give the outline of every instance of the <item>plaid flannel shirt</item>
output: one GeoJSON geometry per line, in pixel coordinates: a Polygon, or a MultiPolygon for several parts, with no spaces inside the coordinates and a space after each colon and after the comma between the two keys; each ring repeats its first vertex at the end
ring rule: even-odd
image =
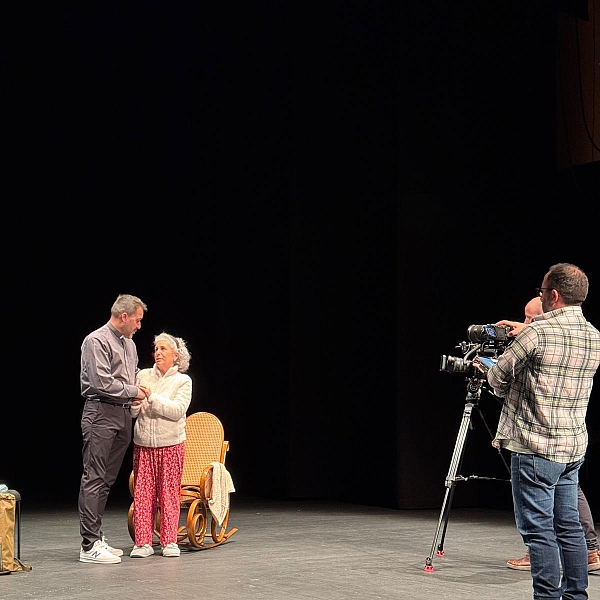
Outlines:
{"type": "Polygon", "coordinates": [[[511,441],[533,453],[559,463],[573,462],[584,456],[587,448],[588,437],[585,419],[595,373],[600,362],[600,332],[585,320],[580,306],[567,306],[538,316],[516,336],[487,374],[488,382],[496,395],[504,399],[494,444],[506,446],[511,441]]]}

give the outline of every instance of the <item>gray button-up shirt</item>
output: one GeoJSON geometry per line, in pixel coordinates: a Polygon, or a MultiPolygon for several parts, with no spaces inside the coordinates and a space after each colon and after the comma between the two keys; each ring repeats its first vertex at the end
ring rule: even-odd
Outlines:
{"type": "Polygon", "coordinates": [[[136,346],[132,339],[123,337],[114,326],[108,323],[86,336],[81,346],[81,394],[87,400],[107,400],[112,402],[125,403],[136,397],[138,391],[135,385],[135,379],[138,368],[138,358],[136,346]]]}

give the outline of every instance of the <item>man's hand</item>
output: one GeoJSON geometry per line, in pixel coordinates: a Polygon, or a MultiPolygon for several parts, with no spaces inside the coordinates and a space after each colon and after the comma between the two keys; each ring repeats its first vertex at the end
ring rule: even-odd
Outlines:
{"type": "Polygon", "coordinates": [[[486,380],[488,367],[479,360],[479,357],[476,356],[472,361],[471,366],[481,374],[481,375],[476,374],[479,380],[480,379],[486,380]]]}
{"type": "Polygon", "coordinates": [[[520,333],[525,326],[525,323],[513,321],[505,320],[501,320],[494,324],[500,326],[507,326],[511,328],[507,335],[509,337],[514,337],[520,333]]]}
{"type": "Polygon", "coordinates": [[[146,398],[151,394],[151,390],[147,387],[142,385],[138,385],[138,392],[135,398],[137,400],[142,400],[146,398]]]}
{"type": "Polygon", "coordinates": [[[142,385],[138,385],[138,392],[136,396],[132,401],[132,406],[139,406],[146,399],[150,396],[151,392],[150,388],[142,385]]]}

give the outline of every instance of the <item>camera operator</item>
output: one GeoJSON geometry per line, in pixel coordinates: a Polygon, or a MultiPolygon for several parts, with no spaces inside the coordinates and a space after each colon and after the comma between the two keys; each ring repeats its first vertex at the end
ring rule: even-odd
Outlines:
{"type": "Polygon", "coordinates": [[[529,324],[513,327],[514,339],[487,372],[486,379],[496,395],[504,400],[493,445],[511,451],[511,483],[516,524],[525,544],[529,549],[534,598],[587,600],[588,577],[586,544],[579,518],[577,503],[578,473],[585,456],[588,440],[585,419],[594,376],[600,362],[600,332],[584,318],[581,307],[588,293],[588,278],[581,269],[567,262],[551,266],[538,290],[544,313],[529,324]],[[563,570],[562,581],[560,571],[561,561],[563,570]]]}
{"type": "MultiPolygon", "coordinates": [[[[588,553],[588,561],[587,566],[588,572],[595,571],[600,569],[600,557],[599,553],[600,547],[590,507],[586,497],[580,486],[578,484],[578,507],[579,519],[584,532],[588,553]]],[[[508,335],[513,335],[517,325],[521,331],[522,329],[521,325],[526,325],[532,322],[535,318],[543,313],[541,298],[537,295],[527,303],[524,310],[525,318],[523,323],[504,320],[500,321],[495,325],[504,325],[512,328],[508,335]]],[[[508,559],[507,566],[512,569],[519,570],[530,570],[530,562],[529,551],[523,557],[516,559],[508,559]]]]}

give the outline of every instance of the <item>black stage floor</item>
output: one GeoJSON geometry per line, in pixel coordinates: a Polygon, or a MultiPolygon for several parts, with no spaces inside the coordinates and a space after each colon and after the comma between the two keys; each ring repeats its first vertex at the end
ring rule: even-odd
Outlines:
{"type": "MultiPolygon", "coordinates": [[[[530,574],[509,569],[505,565],[508,558],[522,556],[523,548],[511,512],[462,508],[451,511],[444,543],[445,556],[433,558],[433,573],[423,570],[431,551],[439,516],[435,510],[396,510],[333,502],[299,501],[278,502],[267,500],[237,498],[233,494],[230,525],[240,530],[219,548],[197,551],[182,550],[180,558],[165,558],[158,554],[145,559],[130,559],[128,554],[132,546],[127,527],[127,504],[108,505],[104,530],[110,544],[126,551],[121,563],[113,565],[84,564],[77,560],[80,545],[76,507],[28,509],[25,498],[22,505],[21,560],[33,568],[28,572],[16,572],[0,577],[0,598],[14,600],[98,600],[102,598],[125,600],[153,599],[268,600],[347,600],[353,598],[370,599],[445,600],[528,600],[532,598],[530,574]]],[[[600,598],[600,574],[590,573],[589,598],[600,598]]]]}

